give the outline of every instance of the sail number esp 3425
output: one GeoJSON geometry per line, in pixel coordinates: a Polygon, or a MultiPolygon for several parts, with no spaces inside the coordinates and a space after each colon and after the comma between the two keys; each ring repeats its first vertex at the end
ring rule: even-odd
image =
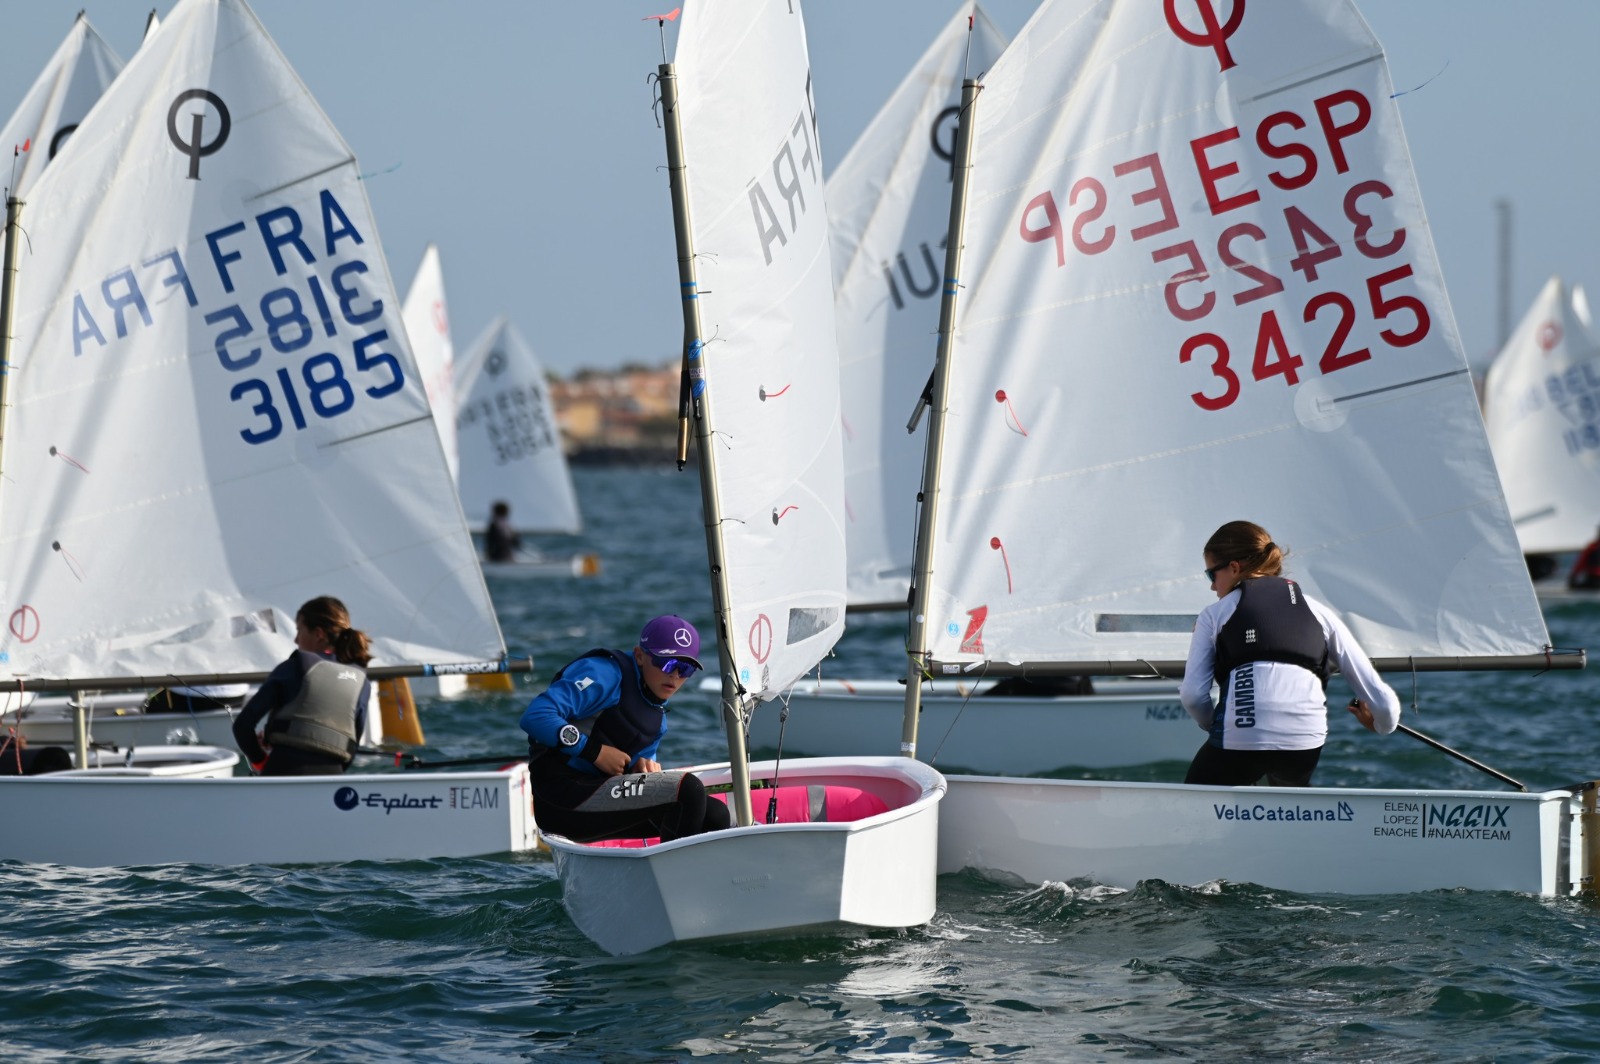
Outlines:
{"type": "Polygon", "coordinates": [[[1015,233],[1023,241],[1050,247],[1057,267],[1066,267],[1070,248],[1081,256],[1101,256],[1120,240],[1146,245],[1151,263],[1173,269],[1161,284],[1165,310],[1192,330],[1175,353],[1194,387],[1192,401],[1207,412],[1225,410],[1240,397],[1246,379],[1297,385],[1305,375],[1334,373],[1374,358],[1373,348],[1356,339],[1372,330],[1388,348],[1410,348],[1431,334],[1433,317],[1416,291],[1412,263],[1396,259],[1407,246],[1407,230],[1389,225],[1385,206],[1396,194],[1387,182],[1361,173],[1353,158],[1363,135],[1373,136],[1374,105],[1365,92],[1345,87],[1317,97],[1300,111],[1285,109],[1264,116],[1248,134],[1233,125],[1185,141],[1176,159],[1154,152],[1115,163],[1108,174],[1085,174],[1064,190],[1065,212],[1053,189],[1038,193],[1022,208],[1015,233]],[[1207,231],[1203,237],[1185,239],[1184,226],[1168,176],[1170,171],[1197,185],[1204,202],[1193,228],[1207,231]],[[1214,221],[1263,201],[1263,191],[1246,176],[1246,167],[1295,200],[1216,230],[1214,221]],[[1363,264],[1358,279],[1338,288],[1327,285],[1332,262],[1348,254],[1363,264]],[[1217,313],[1224,300],[1258,313],[1217,313]],[[1299,349],[1291,338],[1307,336],[1309,349],[1299,349]]]}

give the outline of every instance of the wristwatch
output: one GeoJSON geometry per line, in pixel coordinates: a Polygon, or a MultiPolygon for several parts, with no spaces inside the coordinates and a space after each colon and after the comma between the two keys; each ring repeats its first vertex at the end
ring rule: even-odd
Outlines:
{"type": "Polygon", "coordinates": [[[578,728],[570,723],[562,727],[557,735],[561,746],[569,748],[575,747],[582,741],[582,735],[578,728]]]}

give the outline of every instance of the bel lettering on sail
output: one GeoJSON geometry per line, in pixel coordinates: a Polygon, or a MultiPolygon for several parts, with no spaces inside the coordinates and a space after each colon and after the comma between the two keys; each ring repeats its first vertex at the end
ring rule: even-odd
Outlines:
{"type": "Polygon", "coordinates": [[[231,131],[231,114],[220,97],[205,89],[192,89],[179,93],[168,110],[167,125],[169,137],[178,150],[190,159],[188,179],[198,180],[200,159],[216,152],[225,144],[231,131]],[[209,142],[203,141],[204,111],[191,114],[191,138],[185,141],[179,131],[178,122],[182,105],[191,100],[203,100],[217,110],[220,124],[214,139],[209,142]]]}

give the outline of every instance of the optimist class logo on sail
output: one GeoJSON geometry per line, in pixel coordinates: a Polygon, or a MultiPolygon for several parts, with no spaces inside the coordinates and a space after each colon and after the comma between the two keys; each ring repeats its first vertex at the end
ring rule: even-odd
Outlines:
{"type": "MultiPolygon", "coordinates": [[[[197,311],[227,386],[226,400],[236,411],[238,437],[255,446],[352,412],[362,396],[380,400],[402,392],[407,381],[389,331],[383,327],[384,299],[371,291],[372,270],[365,258],[367,239],[330,184],[310,191],[297,190],[297,203],[274,206],[218,225],[187,245],[163,249],[98,274],[103,280],[75,290],[67,310],[74,356],[114,355],[119,343],[157,325],[159,317],[197,311]]],[[[178,180],[208,181],[199,161],[231,143],[226,105],[210,92],[191,90],[176,98],[168,117],[178,180]],[[197,115],[188,140],[177,135],[179,105],[189,98],[202,99],[222,117],[221,130],[210,136],[197,115]]]]}

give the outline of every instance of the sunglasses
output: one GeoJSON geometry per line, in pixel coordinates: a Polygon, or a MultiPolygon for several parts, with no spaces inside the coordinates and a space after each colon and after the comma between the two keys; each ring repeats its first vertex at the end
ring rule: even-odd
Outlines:
{"type": "Polygon", "coordinates": [[[1229,561],[1204,569],[1203,571],[1208,583],[1213,583],[1215,580],[1215,574],[1220,571],[1226,568],[1233,563],[1229,561]]]}
{"type": "Polygon", "coordinates": [[[660,671],[667,675],[676,675],[686,679],[693,676],[699,670],[699,666],[691,662],[672,657],[664,657],[651,654],[650,656],[653,663],[660,671]]]}

